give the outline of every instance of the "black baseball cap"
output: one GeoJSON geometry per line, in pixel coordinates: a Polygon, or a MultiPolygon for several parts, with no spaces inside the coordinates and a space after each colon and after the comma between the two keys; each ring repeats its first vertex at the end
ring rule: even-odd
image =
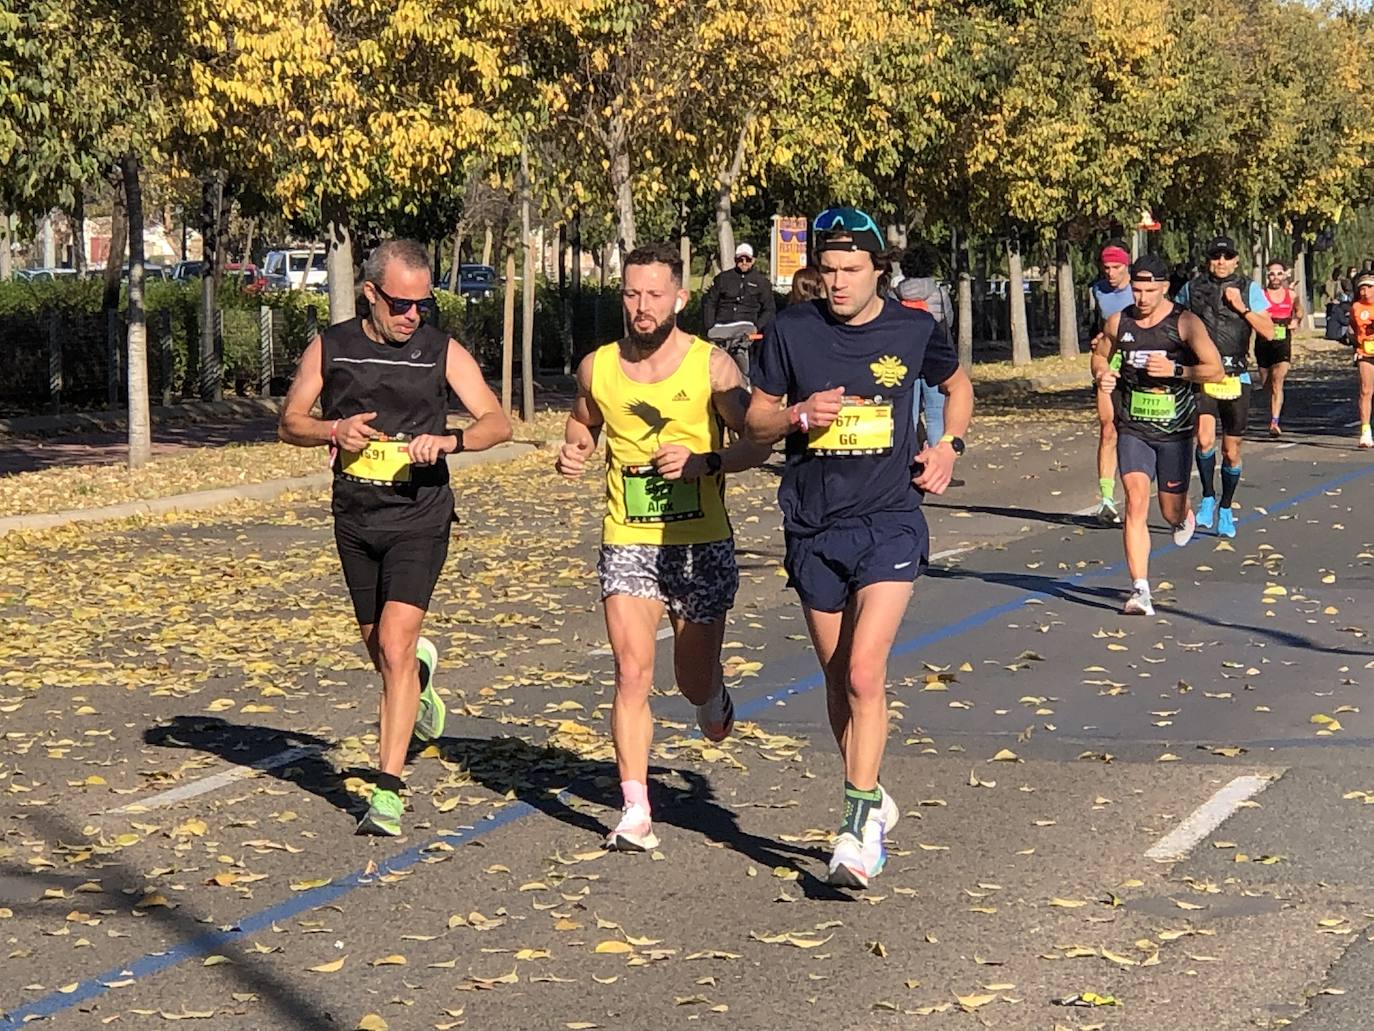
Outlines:
{"type": "Polygon", "coordinates": [[[1151,282],[1169,282],[1169,272],[1167,264],[1161,256],[1154,254],[1147,254],[1141,256],[1130,265],[1130,277],[1132,281],[1151,282]]]}
{"type": "Polygon", "coordinates": [[[1233,239],[1224,235],[1220,235],[1213,238],[1207,246],[1206,253],[1209,258],[1225,253],[1235,257],[1239,252],[1233,239]]]}

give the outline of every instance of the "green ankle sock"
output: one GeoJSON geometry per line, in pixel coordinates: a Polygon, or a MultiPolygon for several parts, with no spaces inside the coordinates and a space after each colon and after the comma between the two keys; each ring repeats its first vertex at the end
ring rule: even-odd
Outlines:
{"type": "Polygon", "coordinates": [[[870,790],[859,789],[846,780],[844,796],[845,800],[844,817],[839,833],[849,833],[862,841],[863,829],[871,809],[881,801],[881,791],[876,787],[870,790]]]}
{"type": "Polygon", "coordinates": [[[1111,477],[1104,477],[1099,479],[1099,489],[1102,500],[1109,502],[1114,503],[1114,490],[1115,478],[1111,477]]]}

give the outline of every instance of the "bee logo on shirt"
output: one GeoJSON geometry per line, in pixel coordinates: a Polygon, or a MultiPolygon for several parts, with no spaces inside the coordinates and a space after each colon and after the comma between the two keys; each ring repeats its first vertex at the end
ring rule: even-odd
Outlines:
{"type": "Polygon", "coordinates": [[[881,386],[890,388],[900,385],[908,373],[908,368],[896,356],[885,356],[870,365],[876,382],[881,386]]]}

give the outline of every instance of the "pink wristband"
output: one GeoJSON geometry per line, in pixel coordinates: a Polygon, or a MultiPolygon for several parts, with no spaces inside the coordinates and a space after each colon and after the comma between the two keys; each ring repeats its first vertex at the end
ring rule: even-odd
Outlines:
{"type": "Polygon", "coordinates": [[[331,425],[329,434],[331,446],[337,448],[338,445],[336,433],[338,424],[340,420],[336,419],[331,425]]]}

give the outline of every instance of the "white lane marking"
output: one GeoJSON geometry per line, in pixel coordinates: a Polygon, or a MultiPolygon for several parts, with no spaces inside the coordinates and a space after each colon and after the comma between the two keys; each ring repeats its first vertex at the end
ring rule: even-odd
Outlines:
{"type": "Polygon", "coordinates": [[[928,558],[930,562],[942,561],[973,550],[973,546],[964,546],[956,548],[948,549],[935,553],[928,558]]]}
{"type": "Polygon", "coordinates": [[[111,812],[118,813],[129,813],[164,807],[216,790],[235,781],[253,776],[260,772],[277,768],[294,760],[319,751],[319,745],[305,745],[292,747],[243,766],[238,766],[199,780],[193,781],[145,799],[130,803],[111,812]]]}
{"type": "MultiPolygon", "coordinates": [[[[670,625],[659,628],[656,634],[656,640],[662,640],[672,636],[674,631],[670,625]]],[[[612,654],[611,648],[608,646],[594,650],[589,654],[594,657],[600,657],[607,656],[612,654]]]]}
{"type": "Polygon", "coordinates": [[[1184,859],[1195,846],[1206,838],[1237,810],[1242,803],[1263,791],[1272,783],[1273,778],[1254,775],[1245,775],[1234,779],[1219,790],[1185,819],[1181,824],[1145,852],[1145,858],[1161,862],[1171,862],[1184,859]]]}

